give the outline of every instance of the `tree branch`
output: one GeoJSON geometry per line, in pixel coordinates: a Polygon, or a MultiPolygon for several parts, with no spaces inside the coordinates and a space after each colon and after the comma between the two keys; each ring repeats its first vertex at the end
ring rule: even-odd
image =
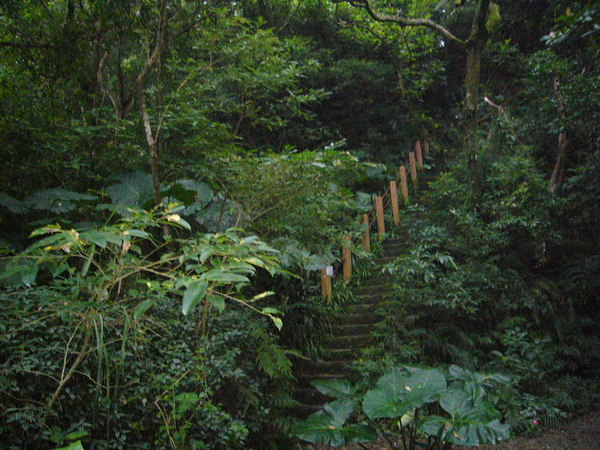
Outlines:
{"type": "Polygon", "coordinates": [[[338,3],[343,2],[349,3],[352,6],[364,9],[373,19],[379,22],[388,22],[395,23],[401,27],[414,26],[422,26],[430,29],[441,35],[448,40],[464,47],[468,42],[459,38],[453,34],[447,29],[439,24],[429,19],[421,18],[411,18],[405,17],[399,14],[394,15],[390,15],[378,12],[374,10],[369,0],[333,0],[338,3]]]}
{"type": "Polygon", "coordinates": [[[12,47],[13,48],[23,48],[50,49],[54,48],[51,44],[46,44],[26,42],[4,41],[0,41],[0,48],[12,47]]]}

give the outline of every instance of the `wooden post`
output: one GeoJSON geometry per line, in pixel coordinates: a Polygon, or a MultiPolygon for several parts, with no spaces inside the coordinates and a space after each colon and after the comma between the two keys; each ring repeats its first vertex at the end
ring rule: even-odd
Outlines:
{"type": "Polygon", "coordinates": [[[401,188],[405,204],[406,203],[408,203],[409,199],[408,185],[407,176],[407,171],[405,166],[404,165],[400,167],[400,174],[401,188]]]}
{"type": "Polygon", "coordinates": [[[342,239],[344,240],[343,247],[342,252],[343,250],[343,278],[346,283],[350,282],[352,274],[352,260],[351,247],[350,249],[351,243],[351,236],[347,235],[342,239]]]}
{"type": "Polygon", "coordinates": [[[424,140],[424,154],[425,156],[429,156],[430,152],[430,145],[428,140],[424,140]]]}
{"type": "Polygon", "coordinates": [[[326,298],[327,303],[331,304],[332,296],[332,291],[331,278],[327,273],[327,268],[323,268],[321,273],[321,277],[322,295],[325,300],[326,298]]]}
{"type": "Polygon", "coordinates": [[[415,153],[410,151],[409,155],[410,165],[411,176],[413,183],[413,184],[416,188],[417,185],[417,172],[416,168],[415,153]]]}
{"type": "Polygon", "coordinates": [[[383,200],[381,196],[377,196],[376,199],[376,209],[377,219],[378,233],[380,238],[383,238],[385,231],[384,213],[383,204],[383,200]]]}
{"type": "Polygon", "coordinates": [[[363,231],[363,248],[368,252],[370,252],[370,227],[369,218],[368,214],[364,214],[362,220],[362,224],[364,224],[365,228],[363,231]]]}
{"type": "Polygon", "coordinates": [[[390,187],[391,201],[393,217],[394,226],[398,226],[400,222],[400,214],[399,210],[398,197],[397,186],[396,181],[390,181],[390,187]]]}
{"type": "Polygon", "coordinates": [[[419,169],[423,169],[423,161],[422,148],[420,142],[421,141],[417,141],[415,145],[415,151],[418,165],[419,169]]]}

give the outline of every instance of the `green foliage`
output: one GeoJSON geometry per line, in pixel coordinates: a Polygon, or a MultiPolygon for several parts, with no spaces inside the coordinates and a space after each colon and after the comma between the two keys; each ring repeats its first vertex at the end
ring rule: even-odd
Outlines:
{"type": "MultiPolygon", "coordinates": [[[[376,419],[394,419],[401,433],[403,448],[414,448],[415,444],[427,448],[441,448],[447,442],[469,446],[498,442],[509,437],[509,427],[500,423],[500,414],[489,400],[488,392],[499,383],[508,383],[507,378],[496,374],[474,373],[454,365],[446,372],[436,369],[407,366],[397,367],[379,379],[374,388],[367,391],[362,399],[362,410],[374,425],[376,419]],[[437,410],[442,410],[449,416],[443,417],[432,413],[431,403],[439,403],[437,410]]],[[[377,432],[372,426],[364,424],[344,424],[356,410],[355,393],[357,389],[341,379],[326,384],[322,381],[313,383],[325,394],[339,398],[326,404],[323,410],[314,414],[294,427],[294,435],[311,442],[340,446],[348,442],[361,442],[378,440],[377,432]]]]}

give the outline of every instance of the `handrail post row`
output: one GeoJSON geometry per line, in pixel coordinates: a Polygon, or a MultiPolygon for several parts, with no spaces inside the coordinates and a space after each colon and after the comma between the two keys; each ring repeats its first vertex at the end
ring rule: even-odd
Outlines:
{"type": "Polygon", "coordinates": [[[369,218],[368,214],[364,214],[362,219],[362,223],[365,227],[363,231],[363,247],[365,251],[370,252],[370,227],[369,218]]]}
{"type": "Polygon", "coordinates": [[[420,142],[421,141],[417,141],[415,145],[415,149],[416,157],[419,169],[423,170],[423,159],[422,148],[420,142]]]}
{"type": "Polygon", "coordinates": [[[352,255],[350,245],[351,247],[351,236],[347,235],[343,237],[344,242],[342,251],[343,253],[343,278],[346,283],[350,282],[352,274],[352,255]]]}
{"type": "Polygon", "coordinates": [[[400,174],[401,188],[405,204],[406,203],[408,203],[409,199],[408,183],[407,178],[407,172],[406,168],[404,165],[400,166],[400,174]]]}
{"type": "Polygon", "coordinates": [[[425,156],[429,156],[430,152],[430,146],[429,141],[425,139],[424,142],[424,154],[425,156]]]}
{"type": "Polygon", "coordinates": [[[416,167],[415,154],[414,152],[410,152],[409,154],[410,168],[412,181],[414,186],[416,187],[418,182],[417,179],[417,172],[416,167]]]}
{"type": "Polygon", "coordinates": [[[383,204],[383,200],[382,196],[376,196],[376,214],[379,238],[383,238],[385,231],[384,213],[383,204]]]}
{"type": "Polygon", "coordinates": [[[400,222],[400,216],[398,198],[397,185],[395,180],[390,182],[390,188],[391,202],[393,217],[394,226],[398,226],[400,222]]]}

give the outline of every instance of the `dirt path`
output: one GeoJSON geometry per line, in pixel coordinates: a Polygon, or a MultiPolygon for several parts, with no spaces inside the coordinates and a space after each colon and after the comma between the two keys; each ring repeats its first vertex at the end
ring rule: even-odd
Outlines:
{"type": "Polygon", "coordinates": [[[559,428],[543,431],[534,436],[516,438],[496,446],[485,446],[473,447],[477,449],[545,449],[568,450],[577,450],[600,449],[600,407],[594,411],[575,419],[559,428]]]}

